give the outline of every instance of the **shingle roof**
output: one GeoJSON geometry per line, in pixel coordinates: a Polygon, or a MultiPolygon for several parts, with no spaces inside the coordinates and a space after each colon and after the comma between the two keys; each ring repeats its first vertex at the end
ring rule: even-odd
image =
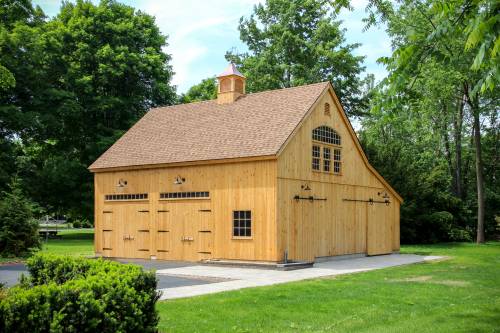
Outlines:
{"type": "Polygon", "coordinates": [[[241,97],[232,104],[219,104],[215,100],[156,108],[152,109],[89,167],[90,170],[117,167],[175,163],[184,162],[275,155],[328,85],[328,81],[315,84],[250,94],[241,97]]]}

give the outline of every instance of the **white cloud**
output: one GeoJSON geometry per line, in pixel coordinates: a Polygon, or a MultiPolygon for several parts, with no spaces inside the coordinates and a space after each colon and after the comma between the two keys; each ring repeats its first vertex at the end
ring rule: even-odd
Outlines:
{"type": "MultiPolygon", "coordinates": [[[[251,14],[253,6],[263,1],[261,0],[142,0],[118,0],[156,17],[156,22],[163,34],[168,35],[168,45],[164,51],[172,55],[172,64],[175,74],[172,82],[178,86],[178,93],[185,92],[189,87],[207,77],[217,74],[225,68],[226,64],[224,57],[225,52],[234,47],[240,47],[239,51],[245,50],[239,39],[239,33],[237,29],[238,21],[241,16],[247,16],[251,14]]],[[[362,43],[356,54],[366,56],[365,64],[367,72],[375,74],[378,80],[385,76],[385,69],[376,63],[377,58],[390,54],[390,45],[384,31],[372,28],[367,32],[362,31],[364,25],[361,19],[366,16],[365,10],[368,0],[351,0],[352,11],[343,10],[339,16],[343,22],[342,27],[347,28],[346,37],[348,43],[362,43]]],[[[60,0],[33,0],[51,15],[57,14],[60,5],[60,0]]]]}
{"type": "Polygon", "coordinates": [[[156,23],[164,34],[169,35],[166,52],[172,55],[172,63],[175,73],[173,83],[178,85],[178,91],[182,92],[205,77],[214,75],[223,70],[224,56],[225,52],[233,46],[238,43],[238,36],[237,25],[239,17],[247,15],[251,12],[252,6],[260,1],[250,0],[229,1],[225,0],[205,1],[194,0],[172,1],[162,1],[146,0],[138,3],[134,6],[156,17],[156,23]],[[214,57],[218,59],[204,59],[208,57],[214,57]]]}

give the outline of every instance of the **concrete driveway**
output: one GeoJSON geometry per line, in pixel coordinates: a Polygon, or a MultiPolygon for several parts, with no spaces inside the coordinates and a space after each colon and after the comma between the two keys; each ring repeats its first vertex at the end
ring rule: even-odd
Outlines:
{"type": "MultiPolygon", "coordinates": [[[[221,280],[208,277],[203,278],[170,276],[168,275],[157,275],[158,281],[158,289],[172,288],[184,286],[191,286],[212,283],[220,281],[221,280]]],[[[22,263],[10,264],[0,265],[0,283],[5,284],[8,288],[18,283],[22,273],[23,274],[28,275],[26,266],[22,263]]],[[[192,266],[193,263],[169,261],[156,261],[136,259],[112,259],[122,263],[129,263],[142,266],[147,270],[156,269],[154,270],[179,268],[192,266]]]]}
{"type": "Polygon", "coordinates": [[[10,287],[18,283],[22,273],[28,275],[26,267],[23,263],[10,263],[8,264],[0,265],[0,283],[4,284],[5,286],[10,287]]]}
{"type": "Polygon", "coordinates": [[[161,289],[161,300],[189,297],[200,295],[245,288],[271,285],[315,278],[362,272],[396,266],[423,262],[440,259],[444,257],[398,254],[344,259],[317,263],[311,268],[289,271],[269,270],[250,268],[225,267],[206,265],[195,265],[157,270],[157,275],[200,278],[227,279],[226,281],[208,284],[161,289]]]}
{"type": "MultiPolygon", "coordinates": [[[[113,259],[119,262],[141,265],[148,270],[155,269],[158,280],[158,289],[161,293],[161,300],[189,297],[245,288],[271,285],[309,279],[361,272],[440,259],[445,257],[433,256],[426,256],[403,254],[393,254],[369,257],[352,258],[315,263],[312,268],[288,271],[280,271],[272,269],[252,268],[246,268],[229,266],[200,265],[195,263],[166,261],[156,261],[137,259],[113,259]]],[[[28,274],[24,264],[9,264],[0,266],[0,281],[10,287],[17,283],[21,273],[28,274]]]]}

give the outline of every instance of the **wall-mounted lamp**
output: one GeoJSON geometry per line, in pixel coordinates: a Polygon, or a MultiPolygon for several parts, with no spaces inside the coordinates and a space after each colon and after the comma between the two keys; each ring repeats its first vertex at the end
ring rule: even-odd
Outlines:
{"type": "Polygon", "coordinates": [[[127,181],[123,179],[119,179],[118,182],[117,186],[118,188],[122,188],[126,186],[127,185],[127,181]]]}
{"type": "Polygon", "coordinates": [[[383,198],[385,203],[386,203],[387,207],[390,203],[390,197],[387,192],[383,191],[385,192],[378,192],[377,194],[383,198]]]}
{"type": "Polygon", "coordinates": [[[184,183],[185,182],[185,178],[183,178],[180,176],[176,176],[174,181],[174,185],[180,185],[184,183]]]}
{"type": "Polygon", "coordinates": [[[388,199],[390,198],[387,192],[383,191],[385,192],[378,192],[377,194],[383,198],[384,199],[388,199]]]}

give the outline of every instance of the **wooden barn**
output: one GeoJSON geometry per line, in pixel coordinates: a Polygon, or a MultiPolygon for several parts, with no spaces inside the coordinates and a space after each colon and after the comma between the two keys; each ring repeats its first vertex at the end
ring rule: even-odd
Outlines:
{"type": "Polygon", "coordinates": [[[95,253],[100,256],[195,261],[210,259],[279,262],[286,260],[313,261],[325,257],[355,254],[379,255],[398,251],[400,246],[399,211],[402,199],[369,163],[330,83],[326,82],[284,89],[245,94],[245,77],[231,64],[219,77],[218,98],[214,100],[152,109],[95,162],[89,168],[95,175],[95,253]]]}

